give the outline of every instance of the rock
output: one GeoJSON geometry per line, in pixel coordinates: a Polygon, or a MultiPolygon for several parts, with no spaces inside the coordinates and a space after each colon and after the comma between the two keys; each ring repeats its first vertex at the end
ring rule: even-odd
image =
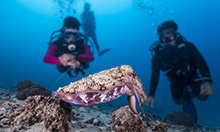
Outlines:
{"type": "Polygon", "coordinates": [[[152,131],[159,132],[167,132],[170,127],[170,125],[169,125],[162,120],[163,119],[158,118],[156,119],[152,118],[148,118],[147,120],[147,124],[146,122],[148,128],[152,131]]]}
{"type": "Polygon", "coordinates": [[[112,117],[112,122],[113,120],[112,124],[113,130],[116,132],[146,132],[147,129],[145,124],[143,123],[142,119],[139,115],[135,115],[130,109],[129,106],[124,106],[113,112],[112,117]]]}
{"type": "Polygon", "coordinates": [[[95,118],[91,118],[86,121],[85,122],[85,123],[95,125],[93,126],[98,126],[100,124],[100,120],[99,120],[95,118]]]}
{"type": "Polygon", "coordinates": [[[39,95],[43,95],[48,96],[46,95],[51,95],[50,91],[49,91],[40,85],[41,84],[34,83],[29,80],[24,80],[26,81],[20,81],[22,82],[18,83],[16,91],[17,91],[16,95],[15,96],[17,99],[24,100],[29,96],[39,95]]]}
{"type": "Polygon", "coordinates": [[[16,98],[21,100],[25,100],[27,97],[24,92],[17,92],[15,96],[16,98]]]}
{"type": "Polygon", "coordinates": [[[19,82],[17,86],[15,87],[17,87],[16,91],[19,91],[17,92],[22,91],[23,91],[23,90],[31,87],[32,83],[30,80],[26,80],[19,82]]]}
{"type": "Polygon", "coordinates": [[[65,102],[59,99],[56,100],[59,100],[55,103],[53,103],[48,106],[47,107],[47,111],[45,108],[45,117],[44,124],[47,129],[53,132],[67,132],[71,127],[71,118],[72,120],[71,106],[65,102]]]}
{"type": "Polygon", "coordinates": [[[188,127],[192,127],[194,126],[193,119],[187,114],[183,112],[172,112],[166,116],[164,120],[167,121],[169,121],[175,124],[179,125],[183,125],[188,127]]]}
{"type": "Polygon", "coordinates": [[[28,97],[25,101],[25,104],[20,107],[17,109],[11,114],[10,115],[10,119],[12,120],[11,125],[11,127],[14,127],[22,129],[22,128],[27,129],[31,126],[37,123],[44,121],[44,125],[47,130],[53,131],[66,132],[71,126],[71,120],[72,116],[71,112],[70,105],[58,99],[57,100],[49,96],[35,95],[37,96],[32,96],[28,97]]]}
{"type": "Polygon", "coordinates": [[[93,125],[96,126],[97,126],[101,123],[100,122],[98,119],[94,119],[93,121],[93,125]]]}

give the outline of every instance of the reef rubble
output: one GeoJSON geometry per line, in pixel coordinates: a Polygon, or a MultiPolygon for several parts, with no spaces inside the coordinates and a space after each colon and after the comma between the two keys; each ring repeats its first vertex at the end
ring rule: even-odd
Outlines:
{"type": "MultiPolygon", "coordinates": [[[[97,105],[85,106],[75,105],[71,105],[59,99],[51,97],[50,95],[34,95],[28,96],[25,100],[17,99],[16,95],[18,91],[16,87],[5,85],[0,85],[0,132],[95,132],[132,132],[136,131],[143,132],[219,132],[220,130],[216,128],[210,128],[202,126],[197,125],[197,126],[191,124],[190,125],[191,121],[187,116],[180,112],[174,112],[167,115],[164,119],[158,116],[148,113],[146,119],[142,114],[138,115],[133,114],[127,105],[119,107],[114,106],[110,103],[108,103],[97,105]]],[[[40,87],[40,84],[34,83],[37,85],[40,87]]]]}

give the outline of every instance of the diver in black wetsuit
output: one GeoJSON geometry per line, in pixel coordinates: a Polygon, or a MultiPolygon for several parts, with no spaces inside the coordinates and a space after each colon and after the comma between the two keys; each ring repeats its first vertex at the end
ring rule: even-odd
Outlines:
{"type": "Polygon", "coordinates": [[[157,30],[159,37],[160,42],[155,43],[151,46],[151,50],[154,54],[152,60],[152,71],[150,87],[149,95],[146,103],[148,106],[150,102],[153,108],[154,102],[154,96],[158,85],[160,70],[164,72],[167,77],[169,78],[171,86],[171,91],[173,99],[176,104],[182,104],[183,108],[183,111],[187,113],[193,118],[195,123],[197,122],[197,115],[195,107],[192,101],[192,97],[196,97],[201,100],[206,100],[209,95],[213,94],[213,89],[211,85],[212,81],[210,76],[210,72],[208,66],[206,62],[198,50],[195,45],[190,42],[186,41],[186,39],[177,32],[176,32],[178,28],[177,24],[173,21],[166,21],[159,26],[157,30]],[[189,86],[191,90],[188,89],[189,86]]]}
{"type": "Polygon", "coordinates": [[[95,29],[96,28],[95,21],[95,17],[93,11],[90,11],[91,6],[90,4],[86,2],[84,5],[84,10],[82,14],[81,13],[82,28],[84,32],[84,35],[88,37],[91,37],[94,43],[99,55],[100,56],[105,53],[109,51],[111,49],[105,49],[101,51],[100,52],[99,43],[98,45],[95,29]]]}

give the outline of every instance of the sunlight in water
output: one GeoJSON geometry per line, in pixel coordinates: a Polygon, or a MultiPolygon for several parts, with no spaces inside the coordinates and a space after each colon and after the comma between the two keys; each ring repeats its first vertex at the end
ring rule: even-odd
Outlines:
{"type": "Polygon", "coordinates": [[[56,5],[54,5],[52,0],[16,0],[23,5],[28,9],[38,13],[46,15],[50,15],[54,14],[54,6],[56,5]]]}
{"type": "MultiPolygon", "coordinates": [[[[73,5],[73,8],[75,8],[79,11],[81,11],[83,7],[83,4],[84,0],[60,1],[62,0],[16,0],[30,10],[41,14],[48,15],[54,14],[58,9],[61,4],[64,5],[70,2],[71,4],[75,3],[77,5],[73,5]]],[[[86,1],[92,4],[92,8],[95,9],[96,13],[99,14],[103,15],[104,14],[112,14],[125,10],[130,7],[132,6],[132,0],[119,0],[121,1],[115,0],[88,0],[86,1]]],[[[70,7],[66,7],[64,8],[68,8],[70,7]]]]}
{"type": "Polygon", "coordinates": [[[91,0],[87,2],[90,2],[92,4],[92,8],[95,9],[96,9],[96,13],[99,14],[103,15],[104,14],[112,14],[125,10],[130,7],[132,6],[132,0],[91,0]]]}

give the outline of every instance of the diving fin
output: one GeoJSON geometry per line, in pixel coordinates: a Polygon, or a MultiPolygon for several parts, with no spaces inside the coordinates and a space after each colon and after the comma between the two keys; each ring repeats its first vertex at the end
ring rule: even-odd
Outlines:
{"type": "Polygon", "coordinates": [[[182,104],[183,108],[183,111],[188,114],[193,118],[194,123],[197,123],[197,112],[195,106],[192,101],[191,99],[187,101],[182,104]]]}
{"type": "Polygon", "coordinates": [[[99,56],[100,56],[105,53],[111,50],[109,49],[106,49],[102,50],[100,53],[99,51],[99,56]]]}

